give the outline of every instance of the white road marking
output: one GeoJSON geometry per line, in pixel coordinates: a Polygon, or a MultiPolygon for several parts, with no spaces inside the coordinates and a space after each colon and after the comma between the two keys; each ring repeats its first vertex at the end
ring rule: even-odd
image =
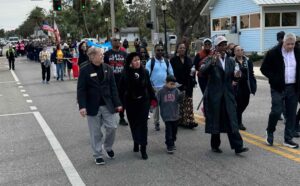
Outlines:
{"type": "Polygon", "coordinates": [[[19,80],[14,71],[12,69],[11,72],[16,82],[19,82],[19,80]]]}
{"type": "Polygon", "coordinates": [[[23,94],[24,97],[29,97],[29,95],[27,94],[23,94]]]}
{"type": "Polygon", "coordinates": [[[3,81],[5,82],[0,82],[0,84],[13,83],[17,82],[15,81],[3,81]]]}
{"type": "Polygon", "coordinates": [[[19,82],[17,82],[17,85],[21,85],[21,83],[19,82]]]}
{"type": "Polygon", "coordinates": [[[72,185],[82,186],[86,185],[85,184],[78,173],[67,155],[61,146],[59,142],[50,128],[40,113],[41,112],[33,112],[34,115],[36,119],[40,125],[48,140],[50,144],[65,172],[68,178],[72,185]]]}
{"type": "Polygon", "coordinates": [[[26,112],[22,113],[18,113],[8,114],[4,114],[0,115],[0,117],[11,116],[24,115],[31,114],[34,112],[26,112]]]}
{"type": "Polygon", "coordinates": [[[35,106],[30,106],[30,109],[33,110],[37,110],[37,107],[35,106]]]}
{"type": "Polygon", "coordinates": [[[18,86],[19,89],[20,87],[20,89],[24,87],[22,86],[18,86]]]}
{"type": "Polygon", "coordinates": [[[0,94],[0,97],[4,95],[0,94]]]}
{"type": "Polygon", "coordinates": [[[30,100],[26,100],[27,103],[32,103],[34,101],[30,100]]]}
{"type": "Polygon", "coordinates": [[[23,93],[27,91],[23,89],[21,90],[19,91],[23,93]]]}

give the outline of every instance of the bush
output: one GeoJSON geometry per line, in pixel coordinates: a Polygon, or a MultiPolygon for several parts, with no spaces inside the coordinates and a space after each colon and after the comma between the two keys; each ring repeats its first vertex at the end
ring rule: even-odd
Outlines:
{"type": "Polygon", "coordinates": [[[251,55],[247,56],[249,57],[249,61],[250,60],[253,62],[259,61],[263,59],[265,57],[261,55],[256,54],[258,53],[256,52],[252,52],[251,55]]]}

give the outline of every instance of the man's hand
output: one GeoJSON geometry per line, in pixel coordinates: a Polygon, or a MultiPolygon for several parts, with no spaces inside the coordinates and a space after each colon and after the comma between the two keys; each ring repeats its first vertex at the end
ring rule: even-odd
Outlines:
{"type": "Polygon", "coordinates": [[[236,86],[238,83],[239,82],[233,81],[232,82],[232,86],[236,86]]]}
{"type": "Polygon", "coordinates": [[[79,110],[80,113],[82,117],[85,117],[87,114],[86,108],[83,108],[79,110]]]}
{"type": "Polygon", "coordinates": [[[116,112],[122,112],[123,111],[123,107],[121,106],[117,107],[115,109],[116,112]]]}

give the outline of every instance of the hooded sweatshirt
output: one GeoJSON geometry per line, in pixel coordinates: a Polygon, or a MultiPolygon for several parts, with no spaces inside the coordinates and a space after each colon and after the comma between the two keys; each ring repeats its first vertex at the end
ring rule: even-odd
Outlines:
{"type": "Polygon", "coordinates": [[[179,119],[179,103],[183,101],[183,97],[184,95],[176,88],[169,89],[168,87],[164,86],[163,88],[159,90],[157,95],[158,101],[158,103],[160,107],[160,113],[162,118],[164,122],[169,121],[175,121],[179,119]]]}

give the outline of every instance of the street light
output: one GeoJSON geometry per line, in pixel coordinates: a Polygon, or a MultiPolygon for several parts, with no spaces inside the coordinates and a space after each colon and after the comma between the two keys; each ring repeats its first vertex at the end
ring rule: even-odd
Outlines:
{"type": "Polygon", "coordinates": [[[167,30],[166,26],[167,27],[166,23],[166,19],[165,16],[167,8],[166,4],[164,4],[161,6],[162,12],[163,10],[164,24],[164,28],[165,42],[164,46],[165,52],[165,57],[168,57],[167,40],[167,33],[166,28],[167,30]]]}
{"type": "Polygon", "coordinates": [[[108,24],[109,18],[105,18],[106,26],[107,30],[106,28],[107,34],[107,42],[109,39],[109,29],[108,24]]]}

